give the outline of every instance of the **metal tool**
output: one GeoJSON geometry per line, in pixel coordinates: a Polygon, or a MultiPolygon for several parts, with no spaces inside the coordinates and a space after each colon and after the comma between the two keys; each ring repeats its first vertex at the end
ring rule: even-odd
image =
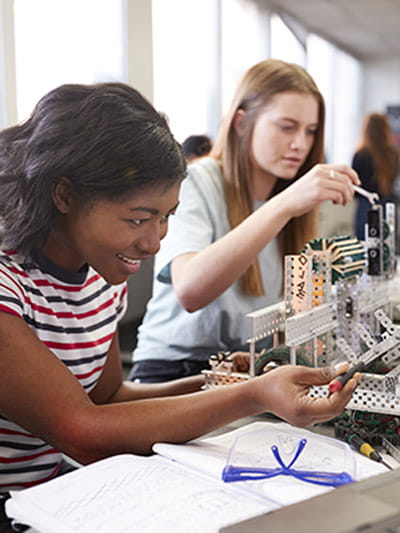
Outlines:
{"type": "Polygon", "coordinates": [[[377,193],[368,191],[360,186],[354,185],[353,186],[354,191],[368,199],[371,204],[371,205],[375,205],[379,200],[379,196],[377,193]]]}

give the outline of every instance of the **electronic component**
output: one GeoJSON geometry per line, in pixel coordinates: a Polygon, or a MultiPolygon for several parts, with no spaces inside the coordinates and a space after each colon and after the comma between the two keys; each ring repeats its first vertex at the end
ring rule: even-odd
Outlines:
{"type": "Polygon", "coordinates": [[[366,241],[368,262],[368,274],[371,276],[380,276],[383,272],[383,233],[382,210],[382,205],[377,205],[368,211],[367,235],[366,241]]]}

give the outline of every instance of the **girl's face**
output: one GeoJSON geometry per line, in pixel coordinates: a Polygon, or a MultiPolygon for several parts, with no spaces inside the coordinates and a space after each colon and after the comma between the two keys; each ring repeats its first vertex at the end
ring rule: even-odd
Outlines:
{"type": "Polygon", "coordinates": [[[255,121],[250,148],[250,157],[253,169],[253,177],[263,179],[267,177],[274,178],[293,179],[305,161],[313,145],[319,119],[319,108],[317,98],[310,94],[291,92],[284,92],[276,95],[272,100],[260,113],[255,121]]]}
{"type": "Polygon", "coordinates": [[[106,200],[98,200],[90,207],[83,208],[71,197],[57,206],[61,213],[57,222],[43,250],[45,254],[54,262],[65,269],[78,272],[85,264],[89,264],[111,284],[120,284],[140,269],[141,261],[155,255],[159,249],[161,240],[167,233],[169,216],[173,214],[177,208],[180,182],[165,190],[165,186],[146,189],[134,194],[119,203],[106,200]]]}

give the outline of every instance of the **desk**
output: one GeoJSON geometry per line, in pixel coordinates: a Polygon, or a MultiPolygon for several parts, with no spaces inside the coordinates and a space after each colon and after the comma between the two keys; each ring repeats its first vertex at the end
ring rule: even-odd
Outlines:
{"type": "Polygon", "coordinates": [[[300,503],[284,507],[266,515],[262,515],[222,529],[219,533],[257,533],[267,531],[275,533],[287,533],[295,529],[295,533],[320,533],[323,529],[324,533],[354,533],[358,532],[369,533],[394,533],[400,531],[400,468],[396,470],[356,483],[339,488],[329,493],[306,500],[300,503]]]}
{"type": "MultiPolygon", "coordinates": [[[[265,413],[257,415],[242,418],[231,423],[203,436],[205,437],[216,436],[249,424],[253,422],[260,421],[264,420],[270,422],[282,422],[283,420],[276,417],[268,413],[265,413]]],[[[331,423],[324,423],[312,426],[308,426],[307,429],[315,432],[325,436],[334,437],[334,429],[331,423]]]]}
{"type": "MultiPolygon", "coordinates": [[[[108,531],[144,531],[154,533],[161,531],[198,532],[216,533],[222,527],[233,523],[239,528],[239,522],[252,516],[262,517],[267,528],[276,533],[274,528],[268,528],[279,512],[289,512],[301,500],[297,508],[296,529],[298,519],[303,518],[303,505],[311,505],[322,492],[339,493],[340,489],[335,490],[306,483],[284,476],[263,480],[261,484],[244,484],[237,490],[229,484],[225,485],[220,481],[221,473],[236,435],[251,437],[241,453],[245,461],[248,450],[258,460],[264,456],[268,440],[263,440],[264,430],[269,426],[269,435],[273,442],[288,443],[289,447],[305,436],[310,444],[318,441],[312,452],[310,464],[327,465],[332,465],[335,454],[328,443],[324,452],[323,438],[315,439],[305,435],[306,430],[296,430],[285,424],[276,424],[280,421],[266,414],[240,420],[203,437],[200,443],[188,443],[187,447],[159,443],[155,446],[156,456],[141,457],[128,454],[110,458],[68,474],[35,489],[24,499],[28,504],[24,513],[15,515],[27,519],[35,517],[36,523],[49,525],[48,519],[49,515],[70,528],[78,523],[83,531],[90,533],[98,531],[98,524],[105,525],[108,531]],[[255,432],[248,431],[249,423],[253,425],[255,432]],[[43,509],[51,509],[51,513],[41,514],[43,509]]],[[[380,471],[376,464],[360,456],[356,462],[365,470],[358,473],[361,477],[380,471]]],[[[312,430],[328,434],[333,431],[333,427],[325,424],[321,426],[314,426],[312,430]]],[[[345,501],[351,508],[354,496],[346,496],[345,501]]],[[[339,469],[348,471],[346,459],[339,469]]],[[[266,529],[258,524],[257,532],[266,529]]]]}

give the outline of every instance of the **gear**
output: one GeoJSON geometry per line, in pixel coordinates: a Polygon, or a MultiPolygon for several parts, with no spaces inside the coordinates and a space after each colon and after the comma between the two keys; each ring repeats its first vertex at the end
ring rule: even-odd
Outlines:
{"type": "MultiPolygon", "coordinates": [[[[348,236],[338,236],[327,239],[325,238],[316,239],[308,242],[303,249],[303,254],[312,251],[331,251],[332,284],[341,279],[347,279],[361,274],[366,267],[366,259],[364,247],[360,241],[354,237],[348,236]]],[[[314,268],[317,270],[317,263],[314,268]]]]}

